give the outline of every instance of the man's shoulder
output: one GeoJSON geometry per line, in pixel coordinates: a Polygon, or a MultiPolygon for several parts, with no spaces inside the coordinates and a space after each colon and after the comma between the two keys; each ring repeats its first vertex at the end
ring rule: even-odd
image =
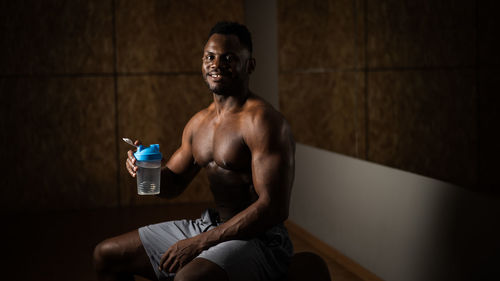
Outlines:
{"type": "Polygon", "coordinates": [[[276,125],[286,123],[284,116],[270,104],[261,98],[257,96],[252,96],[247,102],[245,112],[245,116],[248,122],[250,122],[256,125],[276,125]]]}
{"type": "Polygon", "coordinates": [[[247,142],[253,140],[259,143],[270,141],[272,142],[292,139],[291,127],[283,115],[270,104],[260,98],[251,101],[248,105],[248,111],[245,119],[243,133],[244,131],[244,137],[247,142]]]}

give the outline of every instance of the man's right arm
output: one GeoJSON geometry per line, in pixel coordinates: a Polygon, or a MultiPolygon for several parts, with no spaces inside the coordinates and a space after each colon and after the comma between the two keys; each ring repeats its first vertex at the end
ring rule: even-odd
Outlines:
{"type": "MultiPolygon", "coordinates": [[[[161,174],[160,193],[156,196],[167,198],[175,197],[181,194],[200,170],[202,168],[195,163],[192,151],[191,140],[192,133],[197,124],[200,120],[201,112],[193,117],[184,128],[181,145],[173,154],[162,169],[161,174]]],[[[129,172],[135,178],[137,170],[136,160],[133,154],[133,151],[129,151],[126,165],[129,172]]],[[[137,140],[135,144],[139,144],[137,140]]]]}
{"type": "Polygon", "coordinates": [[[202,111],[192,117],[183,130],[181,146],[176,150],[162,169],[161,178],[161,186],[166,188],[160,188],[161,192],[158,196],[161,197],[171,198],[180,195],[186,188],[195,176],[197,175],[201,168],[194,160],[192,149],[192,137],[193,133],[199,125],[199,122],[203,119],[204,112],[202,111]]]}

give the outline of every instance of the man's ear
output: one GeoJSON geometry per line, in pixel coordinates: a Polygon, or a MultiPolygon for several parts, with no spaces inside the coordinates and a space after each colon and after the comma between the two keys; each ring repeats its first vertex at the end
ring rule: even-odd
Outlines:
{"type": "Polygon", "coordinates": [[[246,71],[249,75],[250,74],[254,71],[256,66],[256,62],[255,58],[252,57],[248,59],[246,69],[247,67],[246,71]]]}

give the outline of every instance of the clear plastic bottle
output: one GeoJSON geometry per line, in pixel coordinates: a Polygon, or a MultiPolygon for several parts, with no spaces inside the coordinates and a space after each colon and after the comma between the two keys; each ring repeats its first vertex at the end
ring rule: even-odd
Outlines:
{"type": "Polygon", "coordinates": [[[159,151],[159,144],[153,144],[147,147],[140,145],[134,155],[137,160],[136,165],[138,166],[137,177],[137,190],[139,195],[155,195],[160,193],[161,164],[162,155],[159,151]]]}

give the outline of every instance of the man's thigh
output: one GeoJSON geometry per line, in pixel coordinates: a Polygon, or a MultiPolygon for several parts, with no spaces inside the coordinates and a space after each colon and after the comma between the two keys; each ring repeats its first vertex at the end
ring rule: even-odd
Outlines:
{"type": "Polygon", "coordinates": [[[229,281],[228,277],[225,271],[221,267],[214,263],[210,261],[203,258],[195,258],[180,270],[176,274],[174,281],[178,280],[189,281],[229,281]]]}
{"type": "Polygon", "coordinates": [[[252,239],[250,240],[230,240],[216,245],[201,253],[197,258],[203,258],[216,264],[226,272],[229,280],[250,281],[269,280],[273,280],[282,275],[284,270],[280,264],[280,261],[276,259],[275,254],[271,249],[267,247],[259,239],[252,239]]]}
{"type": "Polygon", "coordinates": [[[139,235],[152,267],[158,279],[162,280],[171,278],[173,274],[168,273],[165,271],[159,271],[158,268],[163,255],[172,245],[181,240],[197,235],[201,232],[200,227],[200,221],[178,220],[180,221],[171,221],[147,226],[139,228],[139,235]]]}

